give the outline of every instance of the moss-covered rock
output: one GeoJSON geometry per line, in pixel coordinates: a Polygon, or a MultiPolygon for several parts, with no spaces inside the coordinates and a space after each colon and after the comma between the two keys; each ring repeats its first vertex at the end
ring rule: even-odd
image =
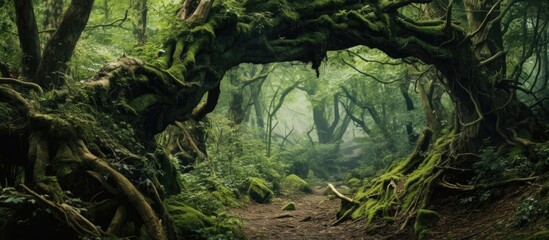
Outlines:
{"type": "Polygon", "coordinates": [[[256,202],[259,203],[269,203],[274,194],[273,193],[266,185],[266,184],[264,180],[259,178],[255,178],[251,177],[253,178],[249,178],[250,184],[247,192],[251,199],[256,202]]]}
{"type": "Polygon", "coordinates": [[[291,211],[296,210],[296,207],[294,202],[289,202],[289,203],[285,205],[282,209],[282,210],[287,211],[291,211]]]}
{"type": "Polygon", "coordinates": [[[292,174],[284,178],[281,184],[281,192],[287,195],[291,195],[301,193],[312,193],[312,189],[306,181],[302,179],[298,176],[294,174],[292,174]]]}
{"type": "Polygon", "coordinates": [[[214,220],[201,212],[181,202],[170,199],[166,201],[166,206],[168,211],[172,218],[175,231],[178,239],[192,239],[199,238],[198,234],[201,229],[205,229],[214,225],[214,220]]]}
{"type": "Polygon", "coordinates": [[[423,209],[419,209],[416,216],[416,220],[414,226],[414,230],[419,239],[427,239],[427,229],[431,227],[437,222],[439,218],[439,214],[431,210],[423,209]]]}

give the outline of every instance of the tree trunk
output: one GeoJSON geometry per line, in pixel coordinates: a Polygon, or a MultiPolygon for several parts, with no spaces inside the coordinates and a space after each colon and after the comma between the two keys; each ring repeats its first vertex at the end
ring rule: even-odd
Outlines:
{"type": "Polygon", "coordinates": [[[19,40],[23,54],[23,75],[29,80],[33,78],[37,70],[41,60],[40,39],[39,41],[38,31],[35,18],[32,1],[30,0],[14,0],[16,16],[16,22],[19,36],[19,40]]]}
{"type": "Polygon", "coordinates": [[[35,82],[47,89],[58,87],[63,85],[64,81],[63,73],[66,68],[66,64],[72,56],[78,40],[87,23],[90,14],[93,6],[94,0],[72,0],[58,28],[46,45],[42,57],[43,59],[47,59],[47,61],[41,61],[37,71],[33,78],[35,82]]]}
{"type": "Polygon", "coordinates": [[[46,36],[43,40],[43,42],[48,42],[57,28],[58,28],[63,15],[63,0],[47,0],[45,9],[43,25],[43,29],[45,29],[46,30],[45,35],[46,36]]]}
{"type": "Polygon", "coordinates": [[[228,75],[229,81],[234,89],[230,92],[229,109],[228,116],[232,123],[236,125],[241,124],[244,119],[246,112],[247,106],[245,109],[244,102],[244,90],[241,85],[240,77],[236,70],[232,70],[227,73],[228,75]]]}
{"type": "MultiPolygon", "coordinates": [[[[408,75],[399,85],[399,89],[405,101],[406,107],[406,109],[409,113],[415,109],[413,101],[409,94],[408,90],[411,82],[411,79],[408,75]]],[[[406,123],[405,127],[408,138],[408,142],[410,146],[414,145],[418,137],[418,133],[414,132],[413,122],[409,119],[406,123]]]]}
{"type": "Polygon", "coordinates": [[[147,0],[138,0],[135,4],[134,8],[136,13],[136,20],[133,25],[134,25],[134,34],[136,37],[138,46],[143,46],[147,41],[146,33],[147,23],[147,12],[148,14],[147,0]]]}

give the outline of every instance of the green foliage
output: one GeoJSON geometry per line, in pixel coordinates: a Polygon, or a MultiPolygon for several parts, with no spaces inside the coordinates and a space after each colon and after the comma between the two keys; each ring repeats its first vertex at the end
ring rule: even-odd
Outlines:
{"type": "Polygon", "coordinates": [[[243,192],[246,190],[248,177],[257,177],[262,178],[272,183],[276,182],[280,179],[283,166],[276,162],[274,158],[265,157],[265,146],[263,142],[257,138],[254,132],[248,129],[237,126],[233,126],[228,119],[220,115],[213,114],[209,116],[209,121],[215,123],[206,128],[208,137],[207,142],[209,158],[207,162],[198,163],[195,167],[195,171],[201,168],[209,168],[208,173],[218,178],[226,186],[234,191],[243,192]]]}
{"type": "Polygon", "coordinates": [[[475,176],[471,179],[472,183],[478,183],[491,181],[501,179],[504,175],[505,170],[509,167],[509,163],[501,156],[496,153],[496,147],[487,147],[480,150],[480,159],[473,164],[473,168],[475,172],[475,176]]]}
{"type": "Polygon", "coordinates": [[[537,160],[537,162],[535,168],[538,173],[545,173],[549,168],[549,144],[545,143],[536,147],[534,150],[534,154],[537,160]]]}
{"type": "Polygon", "coordinates": [[[278,158],[282,161],[290,165],[290,173],[303,175],[305,169],[308,169],[317,177],[325,180],[342,175],[347,169],[341,169],[342,162],[345,161],[339,149],[339,144],[320,144],[313,147],[305,145],[306,146],[299,145],[292,148],[279,154],[278,158]]]}
{"type": "Polygon", "coordinates": [[[496,152],[496,148],[490,146],[480,150],[479,159],[473,163],[473,167],[475,175],[471,180],[471,184],[483,183],[487,183],[509,178],[518,177],[526,177],[534,173],[535,165],[531,160],[523,155],[521,149],[515,149],[506,154],[500,154],[496,152]]]}
{"type": "MultiPolygon", "coordinates": [[[[178,195],[165,201],[165,204],[169,213],[173,220],[176,233],[179,239],[242,239],[243,235],[241,228],[242,228],[242,222],[237,218],[223,211],[219,211],[216,213],[207,215],[200,211],[186,204],[186,199],[182,199],[182,195],[178,195]]],[[[208,199],[201,199],[207,201],[215,200],[216,197],[208,199]]]]}
{"type": "Polygon", "coordinates": [[[225,194],[226,190],[222,190],[217,197],[216,195],[211,193],[219,190],[217,189],[226,188],[220,180],[220,179],[214,177],[208,172],[201,168],[196,168],[189,173],[182,174],[181,180],[183,188],[181,193],[177,197],[178,201],[184,202],[189,205],[201,211],[206,214],[211,215],[215,214],[219,211],[225,209],[224,202],[236,201],[236,196],[232,194],[225,194]]]}
{"type": "MultiPolygon", "coordinates": [[[[533,175],[539,167],[540,162],[534,163],[531,158],[528,158],[523,155],[523,150],[519,148],[513,148],[506,153],[498,153],[495,147],[488,146],[482,149],[481,148],[478,160],[473,163],[474,176],[470,179],[470,184],[488,184],[508,179],[529,177],[533,175]]],[[[495,198],[502,196],[503,192],[499,189],[495,188],[496,189],[484,189],[476,190],[465,196],[460,199],[461,204],[470,204],[481,205],[489,203],[495,198]]]]}
{"type": "Polygon", "coordinates": [[[181,175],[182,192],[174,197],[174,201],[185,203],[189,206],[198,210],[208,216],[214,216],[216,220],[215,226],[223,230],[215,230],[224,234],[214,234],[209,230],[201,230],[203,238],[216,239],[232,239],[230,236],[237,236],[233,238],[239,239],[240,230],[231,225],[241,226],[237,219],[225,213],[226,207],[236,207],[247,201],[247,192],[253,179],[264,179],[261,184],[267,188],[277,186],[283,167],[272,159],[265,157],[264,143],[256,137],[256,133],[248,129],[234,126],[223,115],[211,114],[208,121],[216,124],[205,124],[201,126],[205,128],[207,135],[206,143],[208,155],[208,159],[200,159],[191,166],[180,166],[192,170],[181,175]]]}
{"type": "Polygon", "coordinates": [[[545,216],[549,213],[549,207],[546,202],[542,202],[538,200],[531,196],[529,196],[522,201],[517,208],[515,212],[515,223],[519,226],[524,226],[528,224],[536,221],[545,216]]]}
{"type": "Polygon", "coordinates": [[[2,0],[0,2],[2,5],[0,8],[0,62],[8,65],[13,68],[13,70],[19,69],[21,66],[21,62],[22,54],[19,44],[16,24],[15,23],[15,13],[13,3],[12,1],[8,1],[2,0]]]}

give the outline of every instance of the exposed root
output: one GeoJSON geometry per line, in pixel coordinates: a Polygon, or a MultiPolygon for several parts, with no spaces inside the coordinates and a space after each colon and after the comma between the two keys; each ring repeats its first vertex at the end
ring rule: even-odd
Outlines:
{"type": "Polygon", "coordinates": [[[456,184],[450,183],[444,180],[438,183],[440,186],[451,189],[455,190],[466,191],[470,191],[480,189],[489,189],[503,186],[514,183],[525,182],[529,182],[538,179],[537,175],[536,177],[518,178],[514,178],[487,184],[465,185],[464,185],[457,183],[456,184]]]}
{"type": "Polygon", "coordinates": [[[48,142],[43,132],[39,131],[35,131],[37,132],[32,133],[30,137],[29,144],[29,150],[28,157],[30,161],[33,166],[33,178],[35,183],[41,182],[46,175],[46,169],[49,159],[49,149],[48,142]]]}
{"type": "Polygon", "coordinates": [[[86,172],[100,183],[107,191],[108,192],[114,195],[119,195],[119,191],[110,184],[107,181],[104,176],[97,172],[93,171],[86,171],[86,172]]]}
{"type": "Polygon", "coordinates": [[[41,189],[52,196],[55,202],[62,202],[63,195],[62,190],[58,182],[56,177],[50,176],[46,176],[46,168],[49,163],[50,159],[50,154],[49,145],[45,135],[42,131],[37,131],[31,134],[29,142],[29,149],[28,156],[31,166],[33,166],[33,176],[34,184],[41,189]]]}
{"type": "Polygon", "coordinates": [[[110,166],[108,163],[92,154],[88,149],[82,140],[78,140],[76,148],[79,150],[81,158],[94,169],[100,173],[109,174],[115,183],[120,193],[127,198],[128,202],[133,205],[141,217],[150,239],[157,240],[163,240],[167,239],[160,220],[156,215],[154,211],[141,192],[123,175],[110,166]]]}
{"type": "Polygon", "coordinates": [[[127,215],[127,209],[125,205],[124,204],[120,204],[117,209],[111,221],[107,230],[107,233],[114,235],[118,235],[126,219],[127,215]]]}
{"type": "Polygon", "coordinates": [[[17,106],[18,110],[22,112],[23,114],[27,115],[31,112],[33,108],[30,103],[17,92],[10,88],[6,87],[0,86],[0,101],[4,101],[9,103],[15,106],[17,106]]]}
{"type": "Polygon", "coordinates": [[[38,194],[30,189],[24,185],[21,185],[22,188],[31,195],[33,196],[47,207],[53,210],[53,214],[59,221],[64,222],[72,229],[76,232],[81,235],[91,235],[96,237],[100,237],[106,235],[92,223],[84,217],[73,207],[64,203],[55,203],[38,194]]]}
{"type": "Polygon", "coordinates": [[[355,195],[354,200],[360,202],[360,204],[352,208],[350,216],[353,219],[359,218],[363,216],[367,216],[367,220],[370,224],[376,217],[393,218],[400,216],[408,217],[408,215],[415,213],[415,209],[425,208],[429,201],[432,187],[439,179],[444,171],[436,166],[443,166],[451,145],[455,135],[447,135],[437,140],[431,149],[427,151],[431,141],[431,137],[433,133],[430,129],[426,129],[421,135],[414,151],[407,159],[394,167],[373,181],[370,186],[365,187],[355,195]]]}
{"type": "Polygon", "coordinates": [[[34,83],[22,81],[17,79],[11,78],[0,77],[0,84],[10,84],[19,85],[28,88],[30,88],[36,91],[40,94],[43,94],[43,92],[42,88],[38,85],[34,83]]]}
{"type": "Polygon", "coordinates": [[[180,122],[176,122],[176,124],[180,129],[184,135],[187,141],[186,141],[193,151],[202,159],[207,159],[207,158],[206,154],[203,153],[198,146],[197,143],[198,142],[194,137],[188,130],[187,127],[180,122]]]}

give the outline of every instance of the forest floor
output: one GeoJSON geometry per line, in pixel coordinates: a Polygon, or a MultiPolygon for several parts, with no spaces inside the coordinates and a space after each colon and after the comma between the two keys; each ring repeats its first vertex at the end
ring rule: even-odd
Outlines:
{"type": "MultiPolygon", "coordinates": [[[[406,227],[402,231],[398,231],[402,223],[383,225],[368,229],[364,220],[348,221],[332,227],[341,200],[328,196],[323,196],[322,192],[326,189],[317,187],[313,194],[304,195],[292,198],[275,198],[270,204],[262,204],[252,203],[239,208],[232,208],[231,212],[242,219],[244,223],[243,232],[249,240],[269,240],[273,239],[298,240],[351,239],[355,240],[388,239],[417,239],[411,226],[406,227]],[[291,211],[285,211],[281,209],[289,202],[294,202],[297,210],[291,211]]],[[[429,239],[528,239],[536,232],[549,230],[548,221],[537,222],[525,227],[517,227],[514,222],[517,207],[525,197],[531,195],[536,187],[532,186],[509,187],[501,198],[488,205],[471,209],[463,206],[456,197],[438,199],[431,208],[439,213],[441,217],[435,226],[430,229],[429,239]]]]}
{"type": "Polygon", "coordinates": [[[378,237],[366,235],[366,226],[363,221],[347,221],[333,227],[332,224],[336,219],[336,212],[339,206],[341,200],[321,194],[326,189],[317,187],[312,194],[298,196],[291,198],[274,198],[272,202],[268,204],[262,204],[252,203],[239,208],[230,209],[232,213],[242,218],[244,225],[243,231],[247,238],[251,240],[275,239],[296,240],[310,240],[353,239],[360,240],[381,239],[378,237]],[[281,209],[289,202],[294,202],[296,206],[296,210],[290,211],[285,211],[281,209]]]}

